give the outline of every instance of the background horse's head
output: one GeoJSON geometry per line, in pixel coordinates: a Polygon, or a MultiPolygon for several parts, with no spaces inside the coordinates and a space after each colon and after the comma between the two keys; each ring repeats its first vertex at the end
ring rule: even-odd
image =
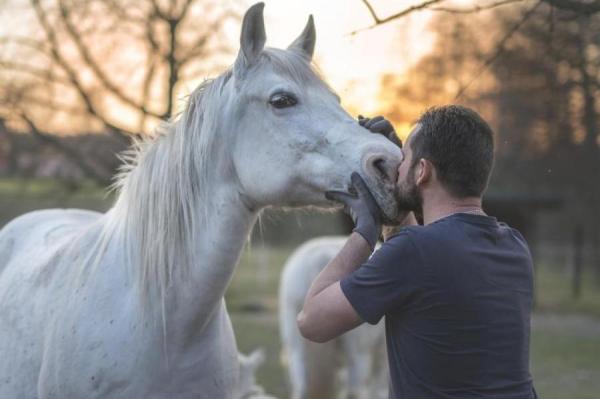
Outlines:
{"type": "Polygon", "coordinates": [[[315,27],[311,16],[303,32],[286,50],[265,48],[266,37],[263,16],[263,2],[250,7],[244,17],[241,36],[241,47],[230,77],[222,87],[223,93],[220,112],[222,116],[220,132],[231,136],[231,164],[246,201],[258,208],[269,205],[292,206],[312,205],[331,206],[323,194],[328,190],[348,190],[352,171],[357,171],[363,176],[387,217],[393,217],[397,212],[392,192],[401,155],[399,149],[382,136],[371,133],[362,127],[341,107],[339,98],[310,66],[315,44],[315,27]]]}

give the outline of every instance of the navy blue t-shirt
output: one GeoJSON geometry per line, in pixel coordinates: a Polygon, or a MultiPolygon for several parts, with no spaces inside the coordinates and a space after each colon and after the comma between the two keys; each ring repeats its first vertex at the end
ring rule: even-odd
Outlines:
{"type": "Polygon", "coordinates": [[[535,397],[529,366],[530,317],[533,297],[533,266],[528,246],[520,233],[492,217],[457,213],[425,226],[409,226],[390,238],[365,264],[341,281],[342,291],[363,320],[375,325],[385,314],[386,334],[390,372],[390,397],[396,399],[470,398],[509,399],[529,399],[535,397]]]}

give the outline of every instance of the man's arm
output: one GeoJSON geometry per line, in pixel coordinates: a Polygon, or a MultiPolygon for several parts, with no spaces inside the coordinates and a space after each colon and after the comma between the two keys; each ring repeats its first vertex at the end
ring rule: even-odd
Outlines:
{"type": "Polygon", "coordinates": [[[325,342],[359,325],[362,321],[342,291],[339,281],[344,277],[357,269],[369,256],[373,250],[381,232],[381,220],[378,205],[360,175],[354,172],[351,176],[352,185],[356,192],[355,195],[339,191],[330,191],[325,194],[328,199],[343,203],[345,210],[353,219],[355,226],[353,232],[340,252],[329,263],[313,282],[305,299],[304,307],[298,317],[298,326],[302,335],[307,339],[318,342],[325,342]]]}
{"type": "MultiPolygon", "coordinates": [[[[326,342],[358,326],[364,322],[354,308],[342,290],[340,282],[343,278],[352,273],[368,260],[371,253],[370,243],[360,234],[354,231],[341,250],[328,264],[314,280],[306,296],[303,309],[298,316],[298,326],[302,335],[309,340],[317,342],[326,342]]],[[[399,232],[403,227],[417,225],[413,212],[409,212],[398,226],[384,226],[384,240],[387,241],[388,237],[399,232]]]]}
{"type": "MultiPolygon", "coordinates": [[[[354,196],[339,192],[327,192],[327,199],[338,201],[344,204],[346,212],[350,214],[356,226],[353,232],[340,252],[334,257],[313,282],[306,296],[303,309],[298,316],[298,326],[301,333],[307,339],[318,342],[326,342],[356,327],[364,322],[349,301],[341,288],[340,281],[360,267],[369,257],[381,232],[381,220],[379,207],[366,186],[358,174],[352,173],[352,183],[358,195],[354,196]]],[[[402,145],[396,134],[392,125],[382,117],[366,118],[359,116],[359,124],[372,132],[385,136],[400,147],[402,145]]],[[[401,225],[413,224],[414,218],[411,212],[401,225]]]]}
{"type": "Polygon", "coordinates": [[[355,232],[351,235],[342,249],[328,264],[314,280],[306,296],[303,309],[298,316],[298,326],[302,335],[309,340],[317,342],[326,342],[363,323],[363,321],[352,306],[341,289],[340,280],[355,270],[366,261],[371,253],[371,247],[361,234],[355,232]]]}

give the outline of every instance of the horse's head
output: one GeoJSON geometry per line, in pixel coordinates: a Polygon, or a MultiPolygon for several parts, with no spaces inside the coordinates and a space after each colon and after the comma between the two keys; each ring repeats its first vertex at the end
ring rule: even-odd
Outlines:
{"type": "Polygon", "coordinates": [[[371,133],[362,127],[341,107],[339,98],[323,81],[310,65],[315,44],[315,30],[312,17],[299,37],[285,50],[264,47],[266,39],[263,16],[263,3],[258,3],[250,8],[244,16],[241,37],[241,47],[230,78],[223,90],[228,92],[222,110],[223,115],[232,115],[231,121],[223,121],[225,130],[235,136],[232,152],[232,162],[244,195],[256,206],[276,205],[291,206],[312,204],[322,206],[334,205],[325,199],[324,193],[328,190],[349,190],[351,172],[356,171],[364,178],[387,217],[394,218],[397,213],[393,190],[401,154],[400,150],[381,135],[371,133]]]}

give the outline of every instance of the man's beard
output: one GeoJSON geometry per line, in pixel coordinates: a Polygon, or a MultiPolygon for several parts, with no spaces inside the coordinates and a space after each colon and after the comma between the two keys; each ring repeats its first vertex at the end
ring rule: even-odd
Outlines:
{"type": "Polygon", "coordinates": [[[407,179],[396,187],[395,193],[394,192],[399,209],[413,212],[417,215],[422,215],[422,210],[423,200],[414,179],[414,169],[411,167],[407,175],[407,179]]]}

